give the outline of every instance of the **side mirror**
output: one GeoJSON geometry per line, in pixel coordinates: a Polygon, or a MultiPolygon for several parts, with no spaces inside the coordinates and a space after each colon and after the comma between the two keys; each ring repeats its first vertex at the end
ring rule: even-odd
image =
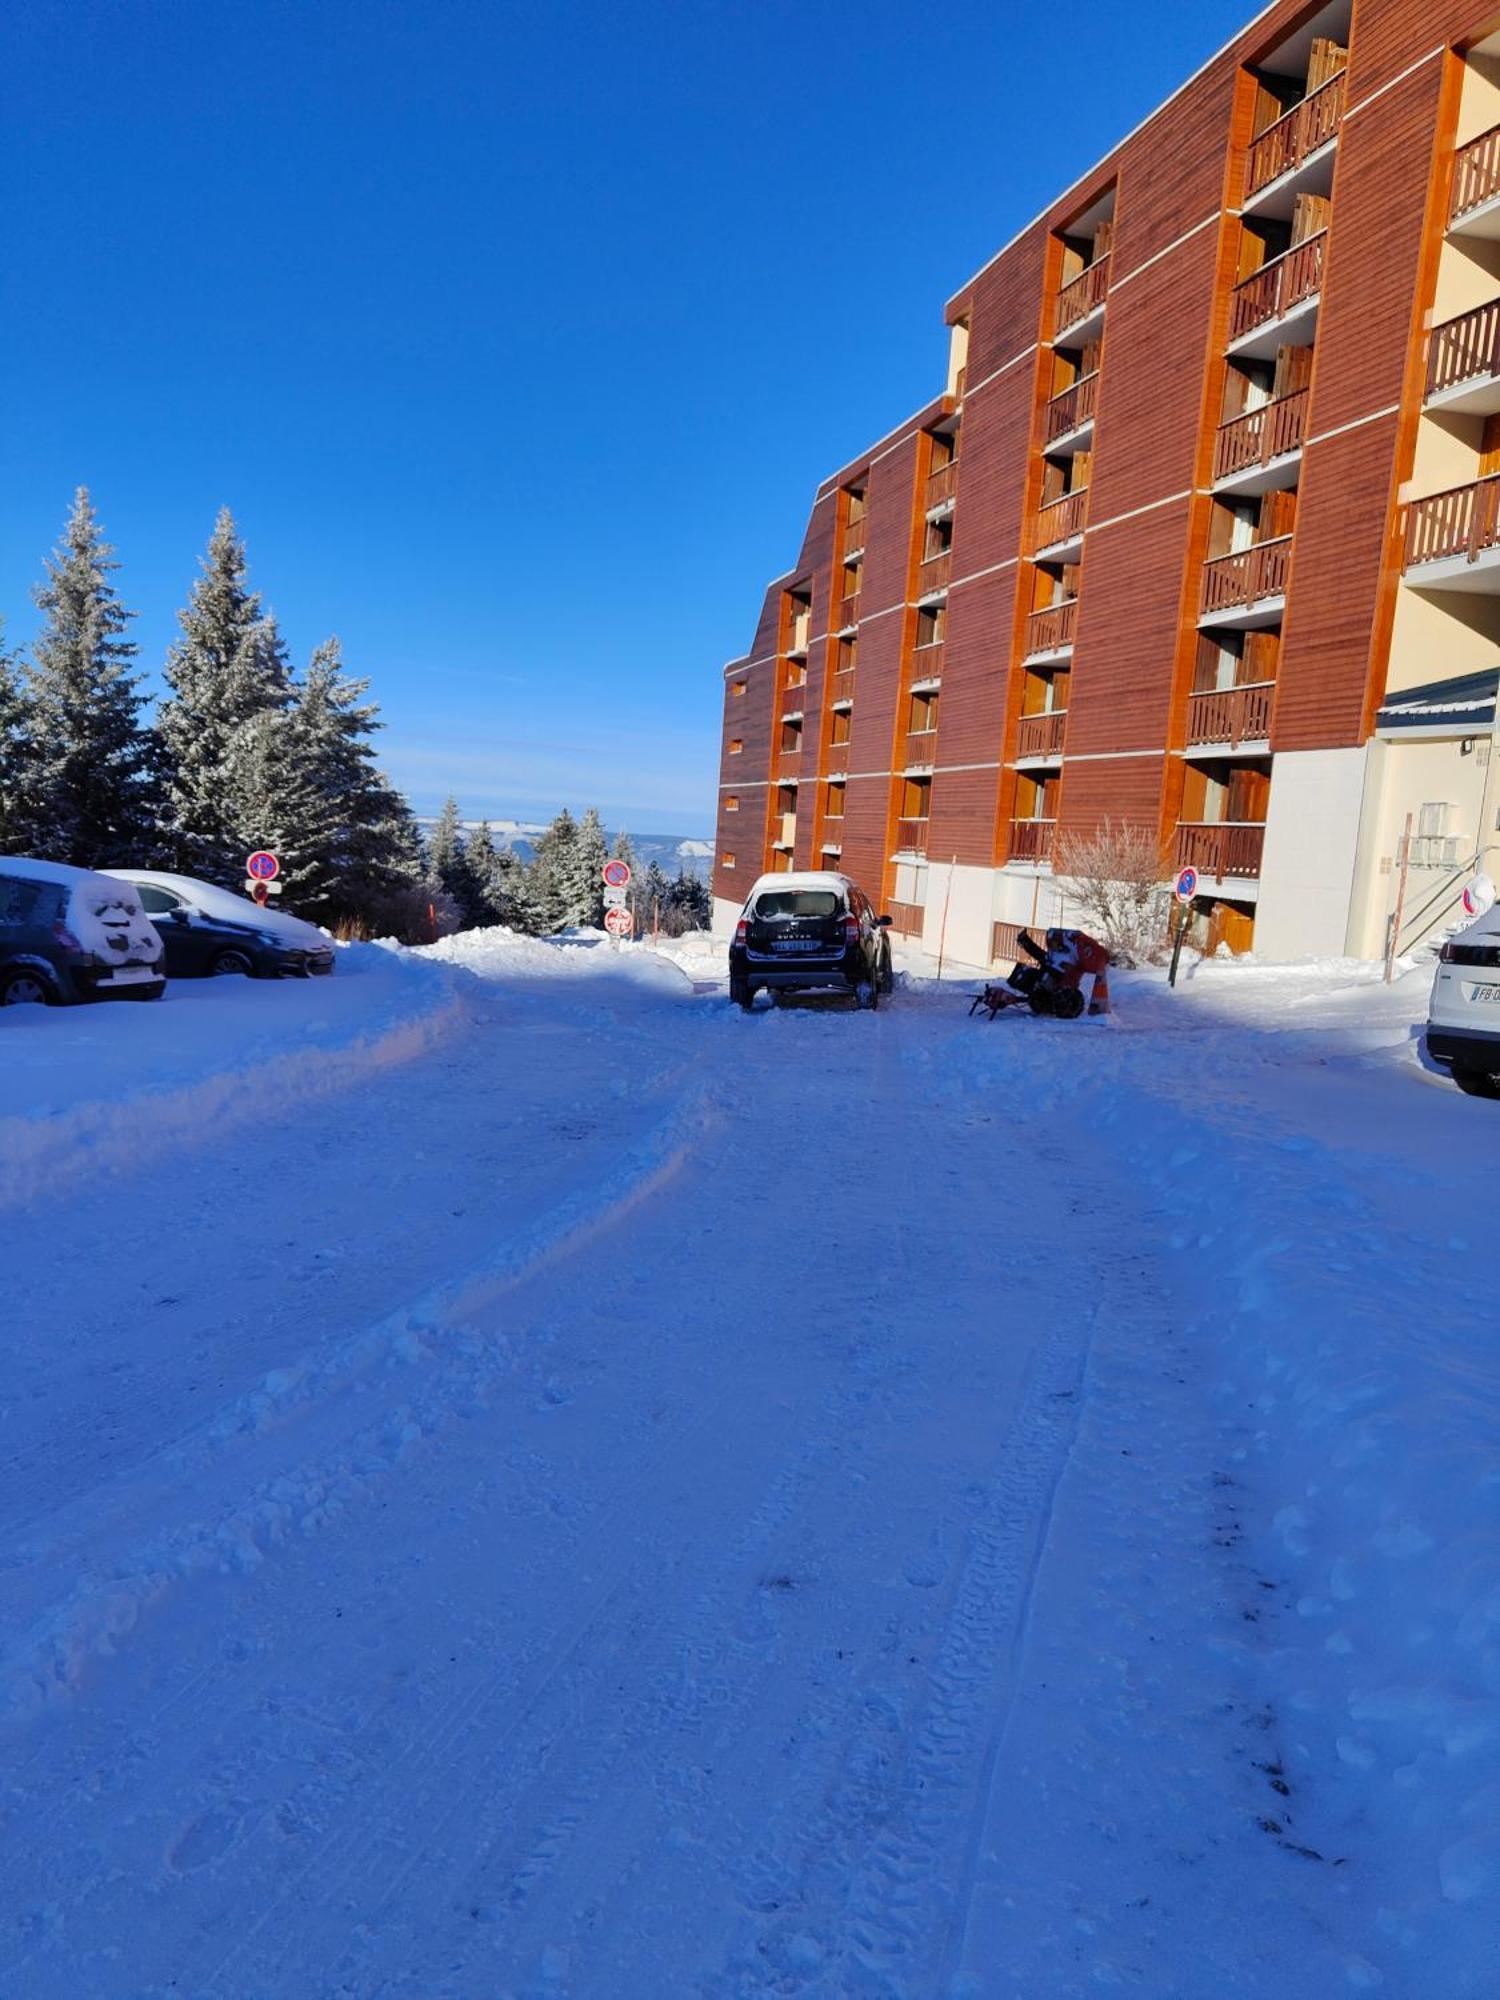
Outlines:
{"type": "Polygon", "coordinates": [[[877,925],[884,928],[891,926],[893,921],[890,915],[884,914],[877,918],[877,925]]]}
{"type": "Polygon", "coordinates": [[[177,925],[186,925],[189,921],[189,913],[181,907],[175,907],[167,913],[168,920],[177,925]]]}

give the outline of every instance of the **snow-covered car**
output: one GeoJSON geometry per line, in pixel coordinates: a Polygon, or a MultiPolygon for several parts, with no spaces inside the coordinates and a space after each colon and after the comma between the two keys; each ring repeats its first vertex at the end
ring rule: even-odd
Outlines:
{"type": "Polygon", "coordinates": [[[848,878],[832,871],[777,872],[757,879],[746,901],[729,948],[730,998],[747,1011],[759,990],[843,993],[853,995],[859,1006],[873,1009],[893,985],[888,916],[877,916],[864,893],[848,878]]]}
{"type": "Polygon", "coordinates": [[[164,946],[166,970],[171,977],[243,975],[266,978],[325,975],[333,972],[336,954],[329,938],[312,924],[282,912],[261,907],[249,899],[209,883],[167,872],[128,869],[109,871],[116,879],[133,885],[164,946]]]}
{"type": "Polygon", "coordinates": [[[1430,1002],[1426,1038],[1429,1055],[1450,1066],[1455,1082],[1469,1093],[1500,1098],[1500,907],[1499,903],[1442,946],[1430,1002]]]}
{"type": "Polygon", "coordinates": [[[98,998],[157,1000],[165,989],[162,946],[132,884],[64,864],[25,858],[0,857],[0,1006],[24,1004],[64,1004],[98,998]]]}

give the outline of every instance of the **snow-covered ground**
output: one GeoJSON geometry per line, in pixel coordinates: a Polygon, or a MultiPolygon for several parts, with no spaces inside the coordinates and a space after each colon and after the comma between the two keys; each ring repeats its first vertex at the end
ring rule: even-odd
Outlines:
{"type": "Polygon", "coordinates": [[[175,986],[162,1004],[0,1018],[5,1304],[0,1402],[0,1728],[5,1732],[0,1964],[2,2000],[322,2000],[795,1996],[1034,2000],[1120,1988],[1152,1996],[1492,1996],[1500,1979],[1500,1371],[1492,1270],[1500,1106],[1462,1097],[1420,1058],[1425,971],[1385,988],[1362,966],[1202,966],[1173,994],[1155,976],[1126,978],[1111,1022],[969,1021],[964,989],[917,960],[878,1015],[807,1006],[745,1019],[718,993],[719,947],[540,946],[489,932],[421,953],[350,952],[324,983],[175,986]]]}

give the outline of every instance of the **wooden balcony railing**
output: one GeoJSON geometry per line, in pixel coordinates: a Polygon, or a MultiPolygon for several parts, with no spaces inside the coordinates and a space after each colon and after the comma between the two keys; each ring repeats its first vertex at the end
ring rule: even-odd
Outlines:
{"type": "Polygon", "coordinates": [[[900,852],[925,856],[927,849],[927,836],[929,821],[925,818],[915,819],[902,819],[897,822],[896,849],[900,852]]]}
{"type": "Polygon", "coordinates": [[[1236,878],[1253,879],[1260,875],[1265,829],[1263,823],[1180,824],[1177,830],[1174,864],[1177,869],[1191,866],[1204,876],[1220,880],[1236,878]]]}
{"type": "Polygon", "coordinates": [[[829,676],[827,688],[827,699],[830,705],[853,699],[855,676],[855,670],[851,668],[834,672],[829,676]]]}
{"type": "Polygon", "coordinates": [[[1099,372],[1095,370],[1049,401],[1045,409],[1045,437],[1048,444],[1078,429],[1095,416],[1099,372]]]}
{"type": "Polygon", "coordinates": [[[1189,700],[1187,739],[1190,745],[1222,745],[1235,750],[1244,742],[1268,740],[1275,685],[1273,681],[1193,694],[1189,700]]]}
{"type": "Polygon", "coordinates": [[[923,681],[940,678],[943,670],[945,647],[944,640],[937,640],[924,645],[913,646],[912,665],[914,679],[923,681]]]}
{"type": "Polygon", "coordinates": [[[1292,537],[1287,535],[1205,562],[1202,609],[1205,614],[1251,605],[1266,598],[1284,594],[1288,576],[1292,537]]]}
{"type": "Polygon", "coordinates": [[[1247,196],[1251,196],[1285,173],[1291,171],[1335,136],[1343,111],[1346,73],[1341,71],[1295,105],[1253,139],[1250,151],[1247,196]]]}
{"type": "Polygon", "coordinates": [[[918,595],[924,596],[945,588],[949,584],[952,562],[952,553],[950,548],[926,558],[920,563],[918,579],[918,595]]]}
{"type": "Polygon", "coordinates": [[[839,600],[834,622],[833,630],[841,630],[854,624],[858,619],[860,600],[860,593],[856,592],[839,600]]]}
{"type": "Polygon", "coordinates": [[[1040,508],[1036,517],[1035,546],[1038,550],[1070,540],[1082,530],[1086,514],[1087,488],[1079,488],[1040,508]]]}
{"type": "Polygon", "coordinates": [[[1058,337],[1087,317],[1104,300],[1107,288],[1110,258],[1106,255],[1097,258],[1058,292],[1055,327],[1058,337]]]}
{"type": "Polygon", "coordinates": [[[1056,651],[1073,644],[1077,611],[1077,599],[1073,598],[1029,613],[1026,627],[1025,644],[1027,656],[1056,651]]]}
{"type": "Polygon", "coordinates": [[[904,935],[918,937],[922,935],[925,918],[925,911],[923,906],[892,901],[887,906],[887,913],[891,916],[893,929],[904,935]]]}
{"type": "Polygon", "coordinates": [[[1430,397],[1465,382],[1500,374],[1500,300],[1495,300],[1433,328],[1429,344],[1426,394],[1430,397]]]}
{"type": "Polygon", "coordinates": [[[1031,862],[1050,862],[1057,823],[1055,819],[1022,819],[1011,822],[1010,859],[1031,862]]]}
{"type": "Polygon", "coordinates": [[[1456,221],[1500,193],[1500,124],[1456,151],[1450,207],[1450,221],[1456,221]]]}
{"type": "Polygon", "coordinates": [[[806,693],[805,685],[800,683],[784,690],[781,697],[780,715],[784,719],[793,716],[799,716],[805,711],[806,693]]]}
{"type": "Polygon", "coordinates": [[[1048,712],[1025,716],[1020,719],[1016,754],[1018,758],[1039,757],[1060,757],[1062,752],[1067,710],[1060,709],[1048,712]]]}
{"type": "Polygon", "coordinates": [[[1014,963],[1022,957],[1019,940],[1023,926],[995,921],[992,928],[991,961],[997,963],[1014,963]]]}
{"type": "Polygon", "coordinates": [[[924,731],[908,731],[905,740],[905,761],[908,766],[931,765],[935,760],[938,729],[934,727],[924,731]]]}
{"type": "Polygon", "coordinates": [[[1408,506],[1406,530],[1406,565],[1460,556],[1472,563],[1486,551],[1500,546],[1500,474],[1415,501],[1408,506]]]}
{"type": "Polygon", "coordinates": [[[1216,436],[1213,477],[1218,480],[1238,474],[1302,449],[1309,392],[1304,388],[1277,399],[1221,425],[1216,436]]]}
{"type": "Polygon", "coordinates": [[[867,516],[862,516],[857,519],[850,519],[845,526],[842,544],[843,559],[847,560],[854,554],[863,550],[866,546],[867,516]]]}
{"type": "Polygon", "coordinates": [[[1327,233],[1324,229],[1271,261],[1239,283],[1232,292],[1229,337],[1232,342],[1263,325],[1278,320],[1320,291],[1327,233]]]}
{"type": "Polygon", "coordinates": [[[796,777],[800,772],[801,752],[800,746],[797,750],[779,749],[776,758],[776,771],[783,776],[796,777]]]}
{"type": "Polygon", "coordinates": [[[946,465],[931,473],[927,479],[925,505],[929,509],[938,506],[955,497],[958,464],[955,458],[946,465]]]}

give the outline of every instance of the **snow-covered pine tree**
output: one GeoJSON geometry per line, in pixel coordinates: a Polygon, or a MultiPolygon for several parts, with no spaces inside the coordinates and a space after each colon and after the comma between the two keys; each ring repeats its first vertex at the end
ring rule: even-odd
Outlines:
{"type": "Polygon", "coordinates": [[[673,934],[679,936],[688,931],[710,929],[712,918],[711,898],[707,885],[699,878],[680,867],[678,874],[669,891],[673,923],[673,934]]]}
{"type": "Polygon", "coordinates": [[[472,902],[466,864],[466,848],[457,801],[450,794],[429,833],[427,841],[427,868],[454,903],[464,925],[473,924],[472,902]]]}
{"type": "Polygon", "coordinates": [[[475,925],[488,925],[499,921],[496,906],[496,895],[499,871],[499,857],[488,820],[483,818],[465,842],[463,871],[467,897],[469,922],[475,925]]]}
{"type": "Polygon", "coordinates": [[[26,771],[27,742],[25,728],[26,705],[20,674],[20,660],[4,645],[4,626],[0,620],[0,853],[24,853],[29,843],[27,826],[22,809],[27,796],[26,771]]]}
{"type": "Polygon", "coordinates": [[[541,916],[531,878],[532,870],[509,848],[497,852],[491,883],[491,903],[494,921],[526,934],[536,935],[542,928],[541,916]]]}
{"type": "Polygon", "coordinates": [[[538,840],[528,877],[528,886],[535,906],[538,929],[545,933],[555,932],[579,921],[578,826],[568,808],[563,807],[538,840]]]}
{"type": "Polygon", "coordinates": [[[88,867],[148,863],[157,858],[158,842],[153,740],[142,723],[139,678],[130,669],[138,648],[124,637],[132,614],[121,605],[110,578],[117,567],[85,488],[79,487],[61,543],[46,562],[47,576],[33,593],[44,620],[27,670],[23,717],[25,796],[17,805],[28,848],[37,855],[88,867]]]}
{"type": "Polygon", "coordinates": [[[332,861],[340,830],[339,805],[319,786],[317,767],[300,709],[267,708],[243,720],[226,743],[223,768],[223,794],[227,824],[233,827],[240,857],[263,847],[278,855],[282,892],[276,906],[312,921],[325,922],[332,916],[336,878],[332,861]]]}
{"type": "Polygon", "coordinates": [[[649,935],[658,928],[667,931],[670,914],[670,882],[658,862],[653,858],[649,863],[642,879],[641,900],[642,907],[638,924],[641,934],[649,935]]]}
{"type": "Polygon", "coordinates": [[[244,545],[228,509],[221,509],[187,605],[177,614],[183,635],[170,649],[163,674],[172,692],[158,710],[157,727],[166,751],[167,798],[174,858],[183,871],[231,887],[241,879],[244,861],[243,830],[234,821],[226,782],[229,745],[243,725],[267,709],[284,710],[292,700],[291,676],[278,630],[248,585],[244,545]]]}
{"type": "Polygon", "coordinates": [[[589,807],[579,821],[576,848],[579,915],[573,921],[596,928],[602,927],[604,913],[602,868],[609,854],[602,821],[597,808],[589,807]]]}

